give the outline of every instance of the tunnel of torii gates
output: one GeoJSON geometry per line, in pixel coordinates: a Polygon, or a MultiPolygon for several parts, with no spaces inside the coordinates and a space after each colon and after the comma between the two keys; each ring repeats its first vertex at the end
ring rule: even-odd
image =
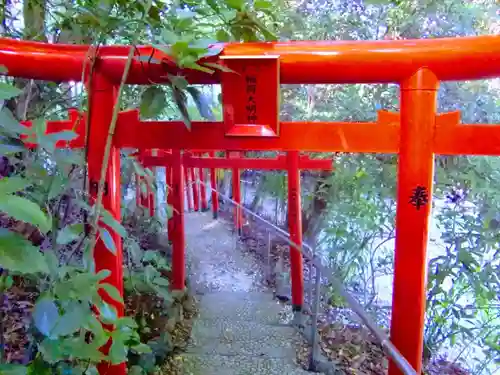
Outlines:
{"type": "MultiPolygon", "coordinates": [[[[280,155],[276,158],[241,158],[240,152],[226,152],[226,158],[214,157],[213,150],[208,157],[198,157],[185,153],[180,155],[181,161],[185,171],[189,170],[191,172],[193,205],[196,212],[200,207],[199,196],[201,196],[201,210],[208,208],[204,180],[204,168],[210,168],[211,185],[212,189],[217,189],[216,176],[216,168],[230,168],[232,172],[232,191],[233,199],[237,205],[241,205],[240,169],[278,170],[283,169],[287,171],[288,185],[288,203],[289,231],[292,242],[298,245],[302,245],[302,231],[300,185],[300,170],[332,170],[332,160],[324,159],[311,159],[306,155],[300,155],[298,151],[288,151],[286,156],[280,155]],[[195,167],[199,169],[201,195],[199,194],[194,172],[195,167]]],[[[173,216],[168,223],[168,236],[172,239],[173,253],[183,254],[174,258],[179,262],[184,259],[183,252],[185,247],[183,226],[184,198],[173,191],[172,194],[168,194],[168,203],[172,205],[174,210],[181,213],[173,216]],[[180,223],[175,222],[180,219],[180,223]]],[[[292,304],[295,310],[300,312],[303,304],[304,295],[302,256],[296,248],[291,254],[292,304]]],[[[166,166],[167,185],[173,187],[180,184],[173,179],[177,176],[173,171],[173,164],[178,156],[173,154],[181,151],[173,151],[168,153],[164,151],[155,156],[150,152],[140,155],[139,159],[144,167],[166,166]]],[[[173,274],[173,288],[182,288],[185,280],[183,263],[178,265],[173,262],[172,266],[173,274]]],[[[139,203],[150,210],[150,214],[154,216],[154,200],[151,193],[145,194],[140,193],[139,203]]],[[[240,234],[243,223],[242,213],[238,206],[234,206],[234,227],[240,234]]],[[[218,199],[216,190],[212,190],[212,206],[214,218],[217,218],[218,210],[218,199]]],[[[187,192],[187,200],[189,206],[191,199],[188,188],[187,192]]],[[[186,171],[184,182],[186,182],[187,173],[186,171]]]]}
{"type": "MultiPolygon", "coordinates": [[[[396,236],[391,332],[391,340],[417,372],[421,371],[426,288],[428,224],[432,200],[434,155],[500,155],[500,124],[461,124],[459,112],[437,113],[437,92],[440,81],[483,79],[500,77],[500,36],[385,41],[239,43],[223,45],[220,53],[199,62],[219,62],[239,74],[218,71],[212,74],[177,67],[173,59],[153,47],[137,47],[126,80],[128,84],[166,83],[167,75],[184,75],[191,84],[222,84],[223,122],[193,122],[189,131],[181,121],[141,121],[137,110],[119,112],[105,179],[103,206],[120,220],[120,148],[135,148],[141,150],[172,150],[168,160],[172,178],[171,198],[176,208],[173,220],[174,237],[182,233],[183,219],[183,150],[262,150],[285,151],[297,179],[298,151],[368,153],[398,153],[396,236]],[[355,83],[395,83],[400,85],[401,93],[400,113],[380,112],[375,122],[279,122],[279,84],[351,84],[355,83]],[[146,63],[140,57],[153,57],[146,63]]],[[[0,64],[6,67],[10,76],[61,82],[82,81],[82,71],[90,94],[89,115],[81,119],[76,111],[70,111],[69,120],[49,122],[48,132],[70,129],[76,130],[80,137],[68,143],[71,148],[83,147],[86,136],[88,147],[88,172],[90,194],[95,200],[105,148],[121,78],[128,60],[130,46],[102,46],[97,50],[89,46],[49,44],[0,39],[0,64]],[[89,134],[84,134],[87,119],[89,134]]],[[[96,271],[107,268],[112,273],[106,281],[123,293],[122,246],[120,235],[112,231],[117,251],[116,256],[108,251],[102,241],[98,241],[94,250],[96,271]]],[[[183,251],[174,251],[172,288],[183,288],[184,256],[183,251]]],[[[125,365],[103,366],[107,374],[125,374],[125,365]]],[[[292,239],[297,240],[300,217],[300,209],[292,220],[292,239]]],[[[104,294],[105,299],[123,315],[123,306],[104,294]]],[[[400,374],[394,363],[390,363],[389,374],[400,374]]],[[[296,263],[292,272],[300,272],[296,263]]],[[[294,198],[298,204],[300,197],[297,193],[294,198]]],[[[292,256],[299,263],[301,256],[292,256]]]]}

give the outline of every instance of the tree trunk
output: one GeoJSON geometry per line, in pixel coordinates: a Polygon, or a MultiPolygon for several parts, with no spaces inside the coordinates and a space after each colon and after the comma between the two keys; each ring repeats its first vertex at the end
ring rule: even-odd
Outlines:
{"type": "Polygon", "coordinates": [[[316,246],[317,238],[322,228],[322,225],[324,221],[324,214],[327,208],[327,193],[320,192],[323,190],[329,191],[331,185],[326,182],[331,172],[322,171],[319,176],[315,178],[313,199],[310,210],[303,210],[302,214],[303,218],[302,223],[302,228],[304,241],[313,247],[316,246]]]}

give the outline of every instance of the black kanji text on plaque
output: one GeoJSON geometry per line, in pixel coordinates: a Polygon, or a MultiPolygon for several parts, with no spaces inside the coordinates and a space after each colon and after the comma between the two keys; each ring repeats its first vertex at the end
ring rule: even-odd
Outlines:
{"type": "Polygon", "coordinates": [[[419,185],[413,189],[412,194],[410,198],[409,203],[416,207],[417,210],[427,205],[429,201],[429,195],[426,187],[422,186],[419,185]]]}
{"type": "Polygon", "coordinates": [[[246,85],[247,101],[246,107],[247,119],[248,123],[257,123],[257,106],[256,102],[255,97],[257,86],[257,78],[252,75],[247,75],[245,78],[246,85]]]}

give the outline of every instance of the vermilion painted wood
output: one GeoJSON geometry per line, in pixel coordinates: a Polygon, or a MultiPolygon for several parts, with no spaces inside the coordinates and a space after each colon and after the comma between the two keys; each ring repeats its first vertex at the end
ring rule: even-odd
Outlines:
{"type": "MultiPolygon", "coordinates": [[[[239,43],[222,45],[221,56],[254,56],[277,55],[280,61],[280,83],[367,83],[400,82],[410,76],[421,67],[426,67],[433,71],[439,80],[462,80],[488,78],[500,76],[500,35],[412,40],[350,41],[299,41],[264,43],[239,43]]],[[[10,75],[35,79],[61,81],[81,81],[83,66],[89,58],[89,46],[79,45],[50,44],[22,41],[3,38],[0,42],[0,63],[8,69],[10,75]]],[[[126,83],[136,83],[165,82],[167,74],[184,74],[191,83],[220,83],[220,72],[210,74],[189,70],[183,71],[176,67],[172,58],[152,47],[137,47],[137,58],[133,63],[126,83]],[[144,62],[144,57],[151,57],[162,64],[144,62]]],[[[114,82],[120,82],[130,46],[101,46],[98,51],[102,71],[114,82]]],[[[217,61],[219,56],[212,56],[205,61],[217,61]]]]}
{"type": "MultiPolygon", "coordinates": [[[[92,78],[92,92],[90,104],[91,112],[89,127],[88,164],[88,176],[91,187],[99,182],[101,178],[101,170],[109,127],[111,123],[112,111],[117,99],[118,86],[110,82],[97,70],[92,78]]],[[[99,225],[107,229],[115,246],[115,255],[106,246],[101,237],[98,238],[94,250],[95,269],[97,273],[102,270],[109,270],[111,275],[102,281],[113,285],[123,297],[123,277],[122,238],[111,228],[100,221],[99,225]]],[[[103,207],[117,220],[121,221],[121,208],[120,201],[121,197],[120,180],[120,151],[112,145],[105,181],[107,187],[102,200],[103,207]]],[[[126,364],[114,365],[107,363],[101,363],[98,367],[100,374],[124,375],[126,371],[126,364]]],[[[119,317],[124,315],[124,307],[122,303],[113,299],[101,288],[100,293],[104,301],[105,301],[115,308],[119,317]]],[[[98,192],[94,188],[90,192],[91,201],[95,201],[98,192]]],[[[102,350],[110,350],[108,346],[102,350]]]]}
{"type": "MultiPolygon", "coordinates": [[[[186,192],[186,198],[189,212],[193,210],[192,190],[190,187],[189,168],[185,167],[184,166],[184,170],[183,174],[186,192]]],[[[181,163],[182,161],[182,155],[181,157],[181,163]]]]}
{"type": "Polygon", "coordinates": [[[301,197],[300,171],[299,166],[299,151],[289,151],[286,156],[287,168],[288,190],[288,221],[290,237],[291,241],[299,246],[299,249],[290,246],[290,256],[292,299],[293,310],[301,313],[304,300],[304,288],[302,251],[302,220],[301,197]]]}
{"type": "Polygon", "coordinates": [[[189,171],[192,184],[193,202],[194,211],[199,211],[199,198],[198,183],[195,168],[189,168],[189,171]]]}
{"type": "MultiPolygon", "coordinates": [[[[84,114],[80,114],[76,109],[68,109],[68,120],[61,120],[47,121],[47,127],[46,134],[51,134],[63,131],[73,131],[79,136],[69,142],[65,141],[56,141],[56,148],[63,148],[67,147],[72,148],[83,148],[85,139],[85,125],[88,117],[84,114]]],[[[26,147],[31,148],[37,145],[26,141],[29,136],[22,134],[21,138],[25,143],[26,147]]],[[[21,124],[29,128],[32,128],[32,121],[21,121],[21,124]]]]}
{"type": "MultiPolygon", "coordinates": [[[[234,220],[235,230],[241,235],[242,226],[243,220],[243,214],[239,206],[241,205],[241,191],[240,172],[239,168],[234,167],[231,169],[232,187],[232,198],[236,204],[234,208],[234,220]]],[[[226,154],[227,159],[240,159],[240,152],[235,152],[227,151],[226,154]]]]}
{"type": "MultiPolygon", "coordinates": [[[[219,206],[217,190],[217,178],[216,169],[211,167],[210,172],[210,180],[212,191],[212,196],[211,194],[212,202],[212,206],[213,216],[216,220],[218,216],[219,206]]],[[[209,155],[212,159],[216,156],[214,151],[210,151],[209,155]]]]}
{"type": "Polygon", "coordinates": [[[177,150],[172,150],[173,161],[171,165],[172,173],[172,182],[171,189],[173,209],[173,229],[171,233],[172,235],[172,289],[177,290],[183,290],[185,286],[185,240],[184,217],[184,169],[182,165],[181,151],[177,150]]]}
{"type": "MultiPolygon", "coordinates": [[[[173,207],[173,195],[172,186],[173,182],[172,177],[172,168],[167,166],[165,167],[166,171],[166,184],[167,204],[173,207]]],[[[167,220],[167,229],[169,236],[169,240],[172,240],[172,236],[174,227],[174,223],[173,216],[167,220]]]]}
{"type": "Polygon", "coordinates": [[[280,86],[279,73],[279,61],[277,57],[261,56],[255,56],[249,64],[249,58],[238,58],[224,60],[225,65],[235,73],[221,73],[223,112],[223,118],[226,135],[235,137],[248,136],[269,137],[279,135],[279,90],[280,86]]]}
{"type": "Polygon", "coordinates": [[[201,182],[200,185],[200,189],[201,209],[202,211],[206,211],[208,208],[208,206],[206,194],[206,190],[205,183],[206,183],[205,174],[204,168],[200,167],[199,166],[198,171],[199,177],[201,182]]]}
{"type": "MultiPolygon", "coordinates": [[[[399,152],[396,222],[396,245],[394,265],[394,282],[391,327],[391,340],[402,354],[420,375],[421,370],[423,347],[423,335],[426,299],[426,286],[428,227],[432,204],[433,176],[434,157],[432,141],[435,131],[437,104],[437,91],[439,83],[435,75],[429,69],[421,69],[401,85],[401,148],[399,152]]],[[[391,362],[389,375],[403,374],[398,368],[391,362]]]]}
{"type": "Polygon", "coordinates": [[[222,122],[193,122],[190,132],[182,122],[140,121],[138,110],[121,112],[114,138],[117,147],[134,147],[144,149],[206,149],[221,150],[227,149],[236,150],[273,150],[286,151],[291,150],[332,152],[333,151],[394,153],[398,151],[399,131],[399,124],[365,123],[284,122],[280,123],[280,136],[263,138],[255,137],[227,137],[222,122]]]}
{"type": "MultiPolygon", "coordinates": [[[[274,170],[281,170],[287,168],[287,164],[286,155],[280,155],[276,158],[232,158],[232,159],[217,157],[194,157],[184,153],[183,158],[183,165],[189,167],[196,167],[228,169],[232,168],[247,169],[274,170]]],[[[333,164],[331,159],[312,159],[307,155],[300,155],[298,165],[299,169],[306,170],[333,170],[333,164]]],[[[147,156],[141,157],[145,166],[151,166],[169,165],[171,162],[171,156],[166,155],[157,157],[151,156],[147,156]]]]}
{"type": "MultiPolygon", "coordinates": [[[[286,133],[272,140],[246,139],[227,139],[220,130],[219,123],[198,123],[191,134],[181,122],[142,122],[136,126],[124,122],[135,116],[134,111],[121,112],[118,130],[119,135],[115,137],[115,145],[121,147],[149,148],[142,145],[162,146],[179,143],[196,152],[209,151],[210,149],[193,149],[188,145],[203,143],[195,138],[203,135],[219,137],[206,143],[219,144],[223,148],[237,149],[240,143],[241,149],[256,150],[292,150],[299,144],[301,151],[317,151],[332,152],[336,151],[357,152],[397,153],[399,136],[399,113],[380,111],[377,123],[362,123],[286,122],[282,123],[282,129],[287,128],[286,133]],[[145,140],[136,138],[139,134],[140,126],[145,126],[148,131],[152,130],[161,137],[173,133],[184,137],[184,141],[145,140]],[[304,138],[296,140],[294,136],[304,138]],[[132,131],[132,135],[126,133],[132,131]]],[[[465,155],[500,155],[500,124],[460,124],[460,112],[438,114],[434,141],[434,154],[465,155]]],[[[69,110],[69,120],[48,121],[48,134],[64,130],[74,130],[74,124],[78,124],[76,131],[80,136],[68,144],[70,148],[83,148],[85,140],[84,133],[85,125],[83,120],[78,121],[78,112],[69,110]]],[[[68,147],[67,142],[58,141],[56,147],[68,147]]],[[[324,169],[311,165],[300,169],[324,169]]],[[[30,121],[21,123],[30,127],[30,121]]],[[[33,143],[25,143],[29,147],[34,147],[33,143]]]]}

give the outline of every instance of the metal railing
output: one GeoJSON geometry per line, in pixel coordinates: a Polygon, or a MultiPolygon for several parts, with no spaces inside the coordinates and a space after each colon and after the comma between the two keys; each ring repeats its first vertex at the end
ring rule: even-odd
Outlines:
{"type": "Polygon", "coordinates": [[[214,191],[225,201],[234,206],[233,210],[237,216],[241,216],[246,215],[243,226],[249,225],[249,218],[264,225],[267,236],[266,253],[265,260],[268,268],[267,272],[271,273],[271,260],[272,234],[282,239],[285,243],[301,252],[309,267],[309,275],[308,280],[310,284],[308,299],[309,307],[311,311],[311,330],[310,335],[312,347],[309,358],[309,369],[314,371],[320,352],[318,325],[318,320],[320,305],[321,281],[321,277],[326,278],[331,286],[343,297],[349,307],[358,317],[378,341],[386,354],[397,366],[405,375],[414,375],[418,374],[392,343],[387,335],[372,319],[357,300],[350,294],[339,280],[334,276],[335,270],[322,264],[321,258],[319,258],[312,247],[304,243],[302,247],[290,240],[290,234],[227,196],[214,189],[207,183],[198,179],[197,183],[205,184],[207,191],[214,191]],[[315,268],[314,287],[313,286],[313,268],[315,268]]]}

